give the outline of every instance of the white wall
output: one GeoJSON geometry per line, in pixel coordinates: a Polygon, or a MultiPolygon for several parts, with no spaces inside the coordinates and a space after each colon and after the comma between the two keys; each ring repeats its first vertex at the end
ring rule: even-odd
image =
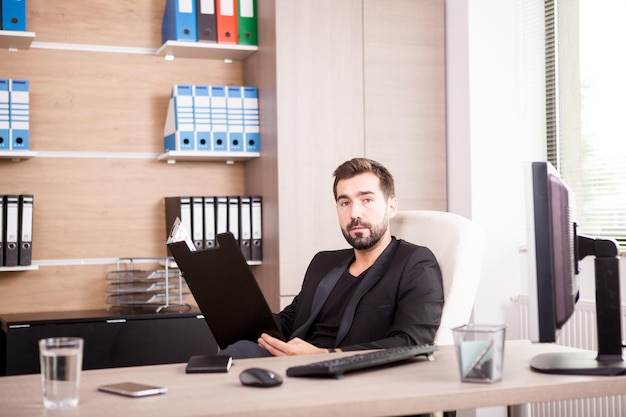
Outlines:
{"type": "Polygon", "coordinates": [[[542,136],[533,137],[525,136],[519,127],[519,112],[518,51],[516,47],[516,0],[447,0],[447,8],[448,146],[449,210],[470,217],[484,229],[487,235],[487,245],[483,276],[475,307],[475,322],[506,322],[506,308],[511,298],[520,292],[520,246],[523,242],[524,193],[523,170],[524,162],[530,159],[527,143],[540,140],[542,136]]]}
{"type": "MultiPolygon", "coordinates": [[[[516,0],[446,0],[447,69],[448,193],[449,210],[473,219],[485,230],[487,238],[486,254],[481,285],[478,292],[474,312],[474,321],[482,323],[507,323],[507,337],[514,338],[518,330],[512,315],[510,299],[520,293],[522,278],[520,250],[525,232],[524,190],[523,169],[525,161],[545,158],[541,152],[542,129],[532,129],[521,119],[539,116],[543,110],[525,102],[528,98],[524,96],[520,73],[525,71],[524,58],[516,40],[519,15],[516,0]]],[[[479,416],[506,416],[506,409],[502,407],[477,410],[479,416]]]]}
{"type": "MultiPolygon", "coordinates": [[[[448,210],[473,219],[486,231],[487,239],[485,263],[474,311],[474,322],[507,324],[507,338],[514,339],[520,334],[511,301],[517,294],[527,294],[525,240],[525,199],[524,168],[530,160],[545,160],[545,113],[543,89],[543,0],[446,0],[446,44],[448,172],[448,210]]],[[[595,296],[593,258],[582,261],[581,298],[593,300],[595,296]]],[[[506,416],[506,408],[477,409],[478,416],[506,416]]],[[[626,260],[620,260],[620,269],[626,269],[626,260]]],[[[622,300],[626,300],[625,289],[623,285],[622,300]]],[[[466,411],[459,416],[473,415],[466,411]]]]}
{"type": "MultiPolygon", "coordinates": [[[[543,50],[543,0],[446,0],[448,146],[449,210],[470,217],[481,225],[487,233],[487,251],[484,272],[475,310],[475,321],[496,321],[509,323],[509,337],[516,337],[516,328],[507,312],[510,298],[520,293],[527,294],[525,240],[525,199],[524,168],[530,160],[545,160],[545,114],[543,85],[544,73],[543,50]],[[525,28],[524,37],[521,30],[522,24],[525,28]]],[[[593,300],[595,296],[593,257],[581,262],[581,299],[593,300]]],[[[620,259],[620,270],[626,270],[626,259],[620,259]]],[[[626,301],[626,286],[622,290],[622,299],[626,301]]]]}

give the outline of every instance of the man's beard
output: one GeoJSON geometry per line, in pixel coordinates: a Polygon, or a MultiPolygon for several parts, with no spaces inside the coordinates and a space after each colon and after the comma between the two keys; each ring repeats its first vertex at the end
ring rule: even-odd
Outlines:
{"type": "Polygon", "coordinates": [[[387,231],[388,219],[386,214],[383,222],[376,226],[358,219],[353,220],[344,230],[342,227],[342,232],[346,240],[354,249],[361,250],[367,250],[375,246],[381,239],[387,231]],[[364,230],[357,232],[354,237],[349,232],[356,226],[364,227],[369,230],[369,236],[364,235],[364,230]]]}

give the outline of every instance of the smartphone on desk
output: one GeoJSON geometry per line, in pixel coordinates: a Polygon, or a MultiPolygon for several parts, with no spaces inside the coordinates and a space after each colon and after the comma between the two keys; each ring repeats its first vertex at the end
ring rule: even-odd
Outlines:
{"type": "Polygon", "coordinates": [[[141,397],[166,393],[168,388],[131,382],[122,382],[118,383],[103,385],[98,387],[98,390],[105,392],[126,396],[131,397],[141,397]]]}

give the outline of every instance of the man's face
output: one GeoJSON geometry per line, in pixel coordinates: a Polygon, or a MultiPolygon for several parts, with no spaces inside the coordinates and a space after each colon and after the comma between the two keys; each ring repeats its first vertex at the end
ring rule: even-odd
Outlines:
{"type": "Polygon", "coordinates": [[[374,247],[387,232],[390,210],[395,210],[395,199],[386,199],[383,195],[378,177],[371,173],[364,173],[349,179],[340,180],[337,185],[337,210],[339,221],[344,237],[352,247],[358,250],[366,250],[374,247]]]}

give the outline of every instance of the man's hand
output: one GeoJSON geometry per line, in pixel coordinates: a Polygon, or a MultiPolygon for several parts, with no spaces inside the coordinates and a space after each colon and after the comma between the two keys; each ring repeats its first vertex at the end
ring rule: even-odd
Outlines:
{"type": "Polygon", "coordinates": [[[323,348],[319,348],[299,338],[295,338],[285,342],[264,333],[258,340],[258,344],[267,350],[274,356],[285,356],[309,354],[319,354],[328,353],[328,350],[323,348]]]}

